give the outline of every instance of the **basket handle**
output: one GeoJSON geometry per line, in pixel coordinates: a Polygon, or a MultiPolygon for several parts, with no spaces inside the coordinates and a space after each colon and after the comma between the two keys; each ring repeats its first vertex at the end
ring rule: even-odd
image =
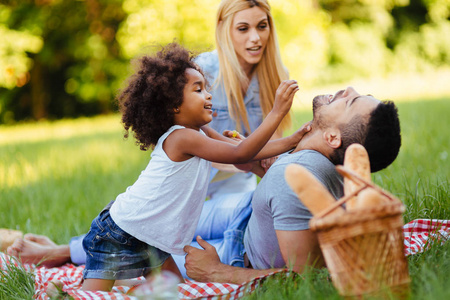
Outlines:
{"type": "Polygon", "coordinates": [[[322,218],[327,215],[350,199],[358,194],[365,188],[370,187],[374,189],[382,194],[392,201],[395,201],[395,197],[367,180],[363,178],[356,173],[343,166],[339,165],[335,168],[341,175],[351,180],[356,183],[362,185],[358,189],[351,193],[343,197],[337,201],[332,205],[325,210],[316,215],[316,218],[322,218]]]}
{"type": "Polygon", "coordinates": [[[340,165],[336,166],[337,171],[343,176],[357,183],[361,183],[367,187],[370,187],[381,193],[382,195],[386,196],[389,200],[393,201],[397,201],[396,197],[369,181],[361,177],[361,176],[345,167],[340,165]]]}

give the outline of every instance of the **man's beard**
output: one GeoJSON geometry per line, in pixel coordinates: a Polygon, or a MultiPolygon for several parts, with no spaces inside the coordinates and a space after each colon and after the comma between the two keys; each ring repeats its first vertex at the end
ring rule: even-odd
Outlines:
{"type": "Polygon", "coordinates": [[[325,95],[319,95],[315,97],[314,97],[312,102],[313,116],[312,124],[315,125],[320,128],[324,128],[327,123],[325,120],[321,120],[324,118],[322,118],[320,113],[321,107],[327,104],[329,100],[329,97],[325,95]]]}

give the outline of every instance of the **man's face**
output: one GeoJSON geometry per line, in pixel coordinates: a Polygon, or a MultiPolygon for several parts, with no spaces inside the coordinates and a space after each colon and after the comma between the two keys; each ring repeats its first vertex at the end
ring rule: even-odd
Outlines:
{"type": "Polygon", "coordinates": [[[316,96],[313,100],[313,124],[322,129],[333,126],[336,127],[340,124],[345,124],[349,123],[351,119],[357,115],[368,116],[377,106],[380,102],[379,100],[370,95],[361,95],[357,92],[351,86],[343,90],[338,91],[334,96],[330,94],[316,96]]]}

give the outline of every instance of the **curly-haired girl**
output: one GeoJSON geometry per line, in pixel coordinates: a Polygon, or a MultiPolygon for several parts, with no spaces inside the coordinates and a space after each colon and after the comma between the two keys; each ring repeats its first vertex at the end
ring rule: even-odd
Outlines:
{"type": "Polygon", "coordinates": [[[110,290],[115,280],[138,277],[149,274],[152,269],[160,267],[180,274],[170,254],[184,254],[183,247],[192,241],[205,197],[209,179],[210,161],[231,164],[274,156],[293,148],[303,136],[304,131],[299,131],[292,136],[267,143],[291,107],[293,96],[299,88],[294,80],[282,82],[276,93],[274,107],[257,130],[240,143],[221,135],[207,126],[212,119],[212,108],[211,95],[206,89],[207,84],[201,70],[193,61],[193,55],[175,42],[166,46],[154,56],[145,56],[140,59],[140,67],[130,80],[128,85],[119,96],[120,107],[126,135],[131,129],[142,151],[154,147],[150,162],[134,184],[116,198],[112,206],[104,209],[93,221],[89,232],[82,242],[87,258],[83,286],[83,290],[110,290]]]}

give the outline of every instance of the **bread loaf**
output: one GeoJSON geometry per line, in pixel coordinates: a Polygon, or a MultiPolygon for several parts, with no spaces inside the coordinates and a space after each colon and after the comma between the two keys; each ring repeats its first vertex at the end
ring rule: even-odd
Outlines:
{"type": "MultiPolygon", "coordinates": [[[[328,191],[323,184],[318,181],[306,168],[296,164],[291,164],[286,167],[285,178],[288,184],[304,205],[310,210],[313,215],[316,215],[333,205],[336,201],[332,195],[328,191]]],[[[329,214],[331,215],[344,213],[344,209],[342,207],[338,207],[329,214]]]]}
{"type": "Polygon", "coordinates": [[[376,207],[381,206],[387,204],[389,204],[390,200],[379,192],[372,188],[368,187],[360,192],[357,197],[357,200],[355,201],[355,205],[352,209],[366,209],[372,207],[376,207]]]}
{"type": "Polygon", "coordinates": [[[14,242],[17,238],[21,238],[24,234],[22,232],[17,230],[7,229],[2,228],[1,230],[0,228],[0,251],[5,252],[8,247],[14,243],[14,242]]]}
{"type": "MultiPolygon", "coordinates": [[[[366,150],[362,145],[355,143],[348,147],[345,153],[344,163],[344,167],[356,173],[356,174],[370,182],[371,180],[370,163],[368,154],[366,150]]],[[[347,178],[344,178],[344,195],[348,195],[352,193],[360,187],[361,185],[347,178]]],[[[357,197],[353,197],[348,200],[346,206],[347,210],[351,210],[355,208],[357,199],[357,197]]]]}

